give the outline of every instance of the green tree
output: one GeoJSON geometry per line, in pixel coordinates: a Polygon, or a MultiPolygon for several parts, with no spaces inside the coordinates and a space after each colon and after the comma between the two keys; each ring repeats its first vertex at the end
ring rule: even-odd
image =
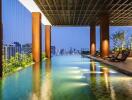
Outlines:
{"type": "MultiPolygon", "coordinates": [[[[13,72],[17,71],[18,68],[23,67],[23,68],[32,63],[33,62],[32,53],[28,54],[21,54],[17,52],[15,55],[16,56],[13,56],[9,59],[5,59],[3,55],[3,75],[6,75],[13,72]]],[[[42,59],[46,58],[45,57],[45,53],[42,53],[42,59]]]]}
{"type": "Polygon", "coordinates": [[[116,50],[124,49],[125,44],[126,42],[125,37],[125,33],[126,35],[125,31],[120,31],[116,32],[116,33],[111,35],[111,37],[113,44],[113,49],[116,50]]]}
{"type": "Polygon", "coordinates": [[[45,59],[46,59],[45,54],[45,52],[42,52],[42,60],[45,59]]]}

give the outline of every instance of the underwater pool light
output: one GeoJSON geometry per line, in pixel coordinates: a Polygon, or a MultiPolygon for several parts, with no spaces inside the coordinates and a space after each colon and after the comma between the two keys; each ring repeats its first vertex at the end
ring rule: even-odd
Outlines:
{"type": "Polygon", "coordinates": [[[71,62],[74,64],[90,64],[92,62],[87,61],[89,62],[84,61],[86,62],[80,61],[76,62],[71,62]]]}
{"type": "Polygon", "coordinates": [[[79,70],[72,70],[67,73],[74,74],[81,74],[81,71],[79,70]]]}
{"type": "Polygon", "coordinates": [[[75,79],[84,79],[86,77],[82,75],[73,75],[75,76],[70,76],[70,78],[75,79]]]}
{"type": "Polygon", "coordinates": [[[89,84],[87,83],[83,83],[81,82],[76,85],[81,86],[87,86],[89,84]]]}
{"type": "Polygon", "coordinates": [[[100,65],[99,65],[96,67],[101,67],[99,68],[105,67],[100,65]]]}
{"type": "Polygon", "coordinates": [[[79,69],[79,67],[75,66],[69,66],[65,68],[70,69],[74,69],[72,70],[76,69],[79,69]]]}
{"type": "Polygon", "coordinates": [[[80,69],[85,72],[85,71],[89,71],[89,69],[80,69]]]}

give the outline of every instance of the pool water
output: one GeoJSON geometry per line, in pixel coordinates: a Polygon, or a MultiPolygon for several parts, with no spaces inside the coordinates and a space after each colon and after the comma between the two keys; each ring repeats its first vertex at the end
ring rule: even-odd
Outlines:
{"type": "Polygon", "coordinates": [[[32,66],[8,76],[0,80],[0,100],[132,100],[132,77],[127,76],[114,70],[109,66],[93,60],[88,58],[84,58],[80,56],[56,56],[51,59],[51,61],[47,60],[41,63],[37,63],[32,66]]]}

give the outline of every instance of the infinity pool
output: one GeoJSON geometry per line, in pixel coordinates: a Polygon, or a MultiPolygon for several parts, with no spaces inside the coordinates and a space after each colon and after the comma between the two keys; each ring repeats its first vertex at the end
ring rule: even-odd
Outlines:
{"type": "Polygon", "coordinates": [[[53,57],[51,61],[48,60],[44,62],[35,64],[31,67],[29,67],[21,71],[8,76],[0,80],[0,100],[132,100],[132,78],[118,72],[110,68],[110,66],[105,65],[88,58],[83,58],[80,56],[55,56],[57,57],[53,57]]]}

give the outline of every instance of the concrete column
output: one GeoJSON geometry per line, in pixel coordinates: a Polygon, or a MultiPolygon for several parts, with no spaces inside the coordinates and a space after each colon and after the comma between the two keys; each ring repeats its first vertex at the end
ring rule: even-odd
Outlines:
{"type": "Polygon", "coordinates": [[[107,15],[105,15],[101,17],[100,30],[100,53],[101,57],[105,57],[109,56],[109,16],[107,15]]]}
{"type": "Polygon", "coordinates": [[[2,0],[0,0],[0,77],[2,77],[2,54],[3,40],[3,34],[2,21],[2,0]]]}
{"type": "Polygon", "coordinates": [[[41,60],[41,13],[37,12],[33,12],[32,15],[32,53],[34,62],[40,62],[41,60]]]}
{"type": "Polygon", "coordinates": [[[95,55],[96,51],[96,26],[95,25],[91,25],[90,28],[90,55],[95,55]]]}
{"type": "Polygon", "coordinates": [[[45,54],[48,59],[52,58],[51,57],[51,26],[50,25],[46,25],[45,28],[45,54]]]}

